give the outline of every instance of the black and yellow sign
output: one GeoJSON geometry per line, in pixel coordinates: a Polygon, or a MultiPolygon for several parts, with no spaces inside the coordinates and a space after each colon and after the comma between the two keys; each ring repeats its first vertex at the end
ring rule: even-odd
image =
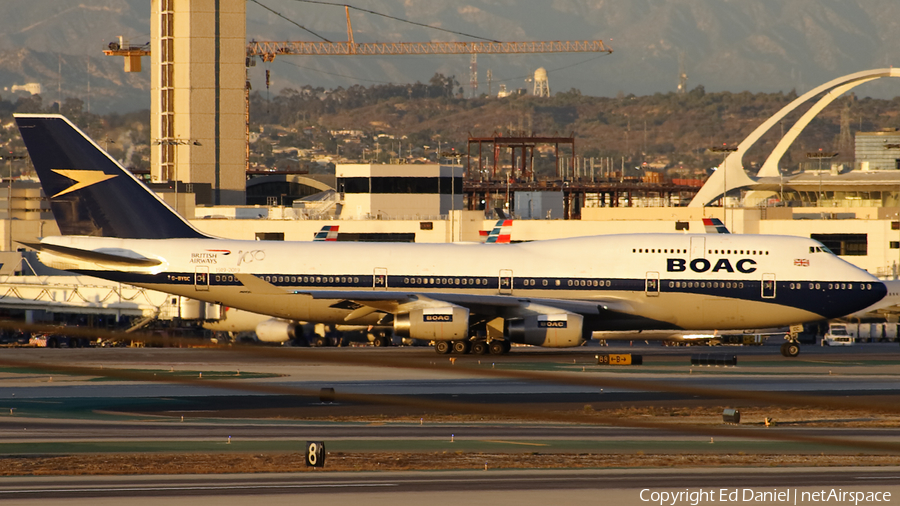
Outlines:
{"type": "Polygon", "coordinates": [[[642,365],[642,355],[624,354],[605,354],[603,355],[598,355],[597,357],[599,365],[642,365]]]}

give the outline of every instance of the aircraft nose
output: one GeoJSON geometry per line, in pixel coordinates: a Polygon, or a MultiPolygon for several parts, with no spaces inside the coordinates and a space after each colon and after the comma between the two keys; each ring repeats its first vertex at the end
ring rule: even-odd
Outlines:
{"type": "Polygon", "coordinates": [[[872,289],[870,293],[870,301],[863,307],[867,307],[872,305],[878,302],[887,295],[888,291],[886,284],[880,281],[872,282],[872,289]]]}

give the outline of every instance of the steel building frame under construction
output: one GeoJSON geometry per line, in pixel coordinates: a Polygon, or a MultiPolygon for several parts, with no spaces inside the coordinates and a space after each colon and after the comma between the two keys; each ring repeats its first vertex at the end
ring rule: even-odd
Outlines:
{"type": "Polygon", "coordinates": [[[489,144],[493,146],[491,177],[492,181],[497,176],[501,147],[507,147],[511,148],[510,166],[512,169],[509,177],[516,178],[516,153],[519,148],[522,154],[518,167],[520,176],[528,180],[534,181],[534,150],[537,144],[554,144],[555,151],[556,176],[560,178],[559,153],[559,145],[562,144],[571,146],[571,158],[574,164],[575,152],[574,136],[564,137],[543,137],[539,136],[507,137],[500,135],[489,137],[469,137],[467,147],[467,178],[472,179],[470,162],[473,143],[478,145],[478,168],[479,174],[483,174],[483,160],[482,153],[484,144],[489,144]]]}

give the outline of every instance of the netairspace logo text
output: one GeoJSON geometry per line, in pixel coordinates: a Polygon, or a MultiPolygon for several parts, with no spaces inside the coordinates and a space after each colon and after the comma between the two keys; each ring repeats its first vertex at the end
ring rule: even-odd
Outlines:
{"type": "Polygon", "coordinates": [[[676,506],[685,505],[696,506],[715,503],[726,504],[756,503],[761,504],[795,504],[818,503],[840,505],[853,505],[887,503],[891,502],[891,492],[877,491],[845,491],[839,488],[813,490],[754,488],[733,488],[667,490],[655,491],[647,489],[640,490],[640,501],[661,506],[676,506]]]}

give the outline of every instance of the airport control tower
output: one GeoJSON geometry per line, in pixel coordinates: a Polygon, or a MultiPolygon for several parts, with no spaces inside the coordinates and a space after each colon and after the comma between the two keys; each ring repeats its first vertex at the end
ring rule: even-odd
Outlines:
{"type": "Polygon", "coordinates": [[[246,0],[227,0],[191,2],[171,0],[152,0],[151,5],[151,152],[151,178],[153,182],[180,181],[187,183],[209,183],[212,189],[211,201],[215,204],[243,204],[245,188],[246,146],[244,98],[245,87],[246,27],[246,0]]]}

